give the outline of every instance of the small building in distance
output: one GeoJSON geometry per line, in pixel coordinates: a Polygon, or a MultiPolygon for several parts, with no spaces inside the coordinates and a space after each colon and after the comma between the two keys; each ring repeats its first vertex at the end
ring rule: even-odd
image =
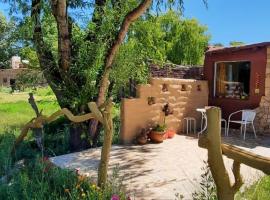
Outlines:
{"type": "Polygon", "coordinates": [[[11,59],[11,68],[7,69],[0,69],[0,86],[10,87],[11,86],[15,85],[17,76],[23,71],[27,69],[27,65],[30,63],[26,60],[20,60],[22,59],[18,56],[13,56],[11,59]]]}

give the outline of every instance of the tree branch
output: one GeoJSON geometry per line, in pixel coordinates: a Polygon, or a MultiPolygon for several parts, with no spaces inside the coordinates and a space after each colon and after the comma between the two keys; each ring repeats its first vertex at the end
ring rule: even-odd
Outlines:
{"type": "Polygon", "coordinates": [[[100,105],[104,102],[106,97],[106,93],[108,88],[109,73],[113,63],[113,61],[118,50],[125,37],[131,23],[138,19],[150,6],[152,2],[152,0],[143,0],[136,8],[131,11],[126,15],[119,31],[117,35],[116,39],[109,50],[107,55],[105,59],[105,67],[103,75],[101,80],[101,84],[100,84],[98,97],[97,104],[100,105]]]}
{"type": "Polygon", "coordinates": [[[117,53],[118,50],[125,37],[131,23],[139,18],[150,6],[152,2],[152,0],[145,0],[141,2],[138,7],[137,7],[133,10],[127,14],[123,22],[119,31],[116,39],[109,51],[107,58],[106,56],[106,60],[105,67],[107,68],[112,66],[112,63],[116,53],[117,53]]]}
{"type": "Polygon", "coordinates": [[[33,42],[35,46],[39,60],[40,66],[46,79],[54,92],[56,95],[57,100],[58,98],[58,102],[62,102],[60,100],[62,96],[61,93],[61,89],[59,89],[59,85],[61,85],[62,81],[62,79],[56,64],[52,53],[49,49],[45,44],[43,37],[41,22],[41,0],[32,0],[32,3],[31,16],[33,20],[34,27],[33,34],[33,42]]]}
{"type": "Polygon", "coordinates": [[[232,171],[235,179],[235,182],[233,186],[232,185],[232,189],[234,190],[235,194],[240,188],[243,184],[242,175],[241,177],[240,170],[240,165],[241,163],[235,160],[234,159],[232,171]]]}

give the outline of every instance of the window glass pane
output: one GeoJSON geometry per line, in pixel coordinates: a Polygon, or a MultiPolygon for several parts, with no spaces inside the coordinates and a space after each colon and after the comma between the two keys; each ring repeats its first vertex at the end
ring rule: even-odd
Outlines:
{"type": "Polygon", "coordinates": [[[216,87],[215,96],[219,98],[228,98],[243,99],[247,99],[249,95],[250,87],[249,89],[250,79],[250,67],[251,65],[249,61],[246,61],[242,62],[220,62],[216,64],[216,87]]]}

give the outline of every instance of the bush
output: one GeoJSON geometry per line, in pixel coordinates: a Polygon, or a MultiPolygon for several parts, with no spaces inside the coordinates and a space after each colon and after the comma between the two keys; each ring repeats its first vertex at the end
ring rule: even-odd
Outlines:
{"type": "Polygon", "coordinates": [[[126,199],[125,194],[122,189],[118,187],[119,185],[111,184],[115,182],[113,181],[109,182],[104,189],[98,188],[95,184],[91,183],[90,179],[84,176],[79,175],[74,171],[66,170],[58,168],[52,165],[47,158],[42,158],[44,159],[38,157],[31,162],[29,162],[25,168],[12,177],[8,184],[0,184],[0,199],[69,199],[88,199],[90,200],[95,199],[100,200],[111,199],[112,195],[116,194],[122,199],[126,199]]]}
{"type": "Polygon", "coordinates": [[[209,167],[207,162],[205,160],[204,162],[205,166],[202,169],[203,173],[201,176],[200,189],[192,194],[193,200],[218,200],[217,195],[217,191],[215,183],[213,178],[209,167]]]}
{"type": "Polygon", "coordinates": [[[109,180],[107,185],[102,189],[97,187],[91,180],[91,179],[80,175],[75,171],[60,169],[52,164],[47,157],[43,157],[41,153],[36,148],[35,141],[30,138],[21,144],[16,150],[15,157],[11,153],[15,138],[16,133],[6,131],[5,134],[0,135],[0,199],[40,199],[88,199],[103,200],[110,199],[114,195],[119,196],[119,199],[127,199],[123,188],[122,181],[118,176],[118,168],[115,169],[113,175],[109,180]],[[17,163],[21,163],[19,168],[17,163]]]}

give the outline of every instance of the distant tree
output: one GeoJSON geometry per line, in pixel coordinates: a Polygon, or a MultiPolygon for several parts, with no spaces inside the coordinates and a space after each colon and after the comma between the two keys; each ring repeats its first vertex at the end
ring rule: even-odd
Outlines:
{"type": "MultiPolygon", "coordinates": [[[[208,45],[208,42],[210,38],[210,36],[206,34],[207,28],[207,27],[200,25],[197,20],[193,19],[189,20],[178,21],[179,25],[175,27],[175,34],[172,41],[170,51],[169,49],[168,56],[168,60],[169,60],[174,63],[179,64],[193,65],[198,64],[202,64],[203,62],[203,57],[205,50],[208,45]]],[[[173,26],[172,29],[174,28],[173,26]]]]}
{"type": "Polygon", "coordinates": [[[0,68],[10,68],[10,60],[13,55],[17,53],[17,49],[14,46],[14,42],[13,33],[15,29],[15,24],[13,20],[8,21],[1,11],[0,12],[0,68]]]}
{"type": "Polygon", "coordinates": [[[225,46],[221,43],[214,43],[213,46],[218,47],[223,47],[225,46]]]}
{"type": "Polygon", "coordinates": [[[244,42],[236,41],[232,41],[228,44],[231,46],[232,46],[232,47],[245,45],[245,43],[244,42]]]}
{"type": "Polygon", "coordinates": [[[208,44],[210,37],[207,33],[207,27],[200,25],[195,19],[186,19],[182,18],[180,13],[172,10],[169,11],[160,15],[149,14],[145,17],[137,21],[131,26],[126,38],[126,40],[120,48],[118,53],[114,62],[114,69],[111,74],[111,80],[113,80],[114,88],[114,92],[120,91],[118,90],[124,87],[122,86],[129,85],[130,77],[140,83],[147,81],[149,76],[147,64],[146,64],[148,60],[159,63],[170,62],[177,64],[202,64],[203,62],[204,52],[208,44]]]}

